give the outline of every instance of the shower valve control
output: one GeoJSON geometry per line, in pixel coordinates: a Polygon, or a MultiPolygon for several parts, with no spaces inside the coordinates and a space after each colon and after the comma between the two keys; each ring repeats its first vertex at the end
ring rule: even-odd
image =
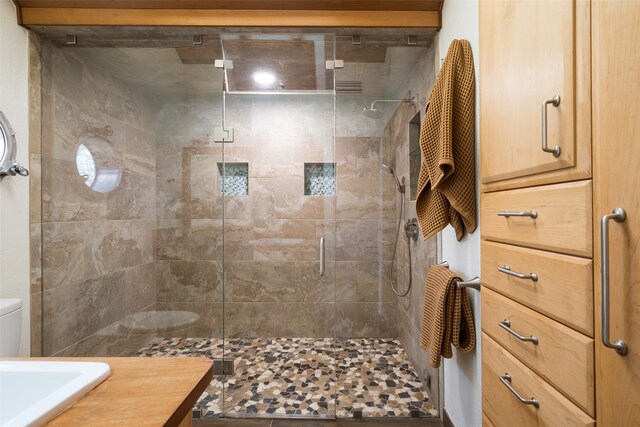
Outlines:
{"type": "Polygon", "coordinates": [[[419,234],[419,229],[418,222],[416,218],[412,218],[407,220],[404,227],[405,231],[407,237],[412,239],[417,242],[419,234]]]}

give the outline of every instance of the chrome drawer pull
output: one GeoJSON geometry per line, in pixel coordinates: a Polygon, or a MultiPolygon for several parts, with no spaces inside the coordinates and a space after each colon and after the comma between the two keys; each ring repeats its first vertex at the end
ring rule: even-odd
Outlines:
{"type": "Polygon", "coordinates": [[[521,341],[534,343],[532,344],[537,345],[539,341],[537,337],[533,335],[526,337],[521,335],[509,327],[511,326],[511,325],[509,320],[505,319],[504,321],[499,321],[498,324],[499,326],[515,337],[521,341]]]}
{"type": "Polygon", "coordinates": [[[538,214],[537,211],[533,210],[535,211],[523,212],[519,212],[503,211],[498,213],[498,216],[507,217],[529,217],[533,219],[537,218],[538,214]]]}
{"type": "Polygon", "coordinates": [[[559,107],[561,98],[558,94],[555,97],[549,100],[543,101],[542,106],[542,150],[548,153],[552,153],[554,157],[558,157],[561,151],[559,146],[555,146],[552,148],[548,148],[547,141],[547,105],[551,104],[555,107],[559,107]]]}
{"type": "Polygon", "coordinates": [[[615,208],[611,214],[604,215],[601,219],[601,287],[602,297],[601,320],[601,339],[604,346],[615,350],[619,355],[627,355],[628,349],[623,340],[619,339],[612,343],[609,336],[609,331],[610,327],[609,322],[609,249],[608,222],[612,219],[617,222],[624,222],[626,218],[626,212],[621,208],[615,208]]]}
{"type": "Polygon", "coordinates": [[[505,385],[509,390],[521,403],[529,405],[533,405],[534,407],[539,408],[540,406],[539,402],[534,396],[530,399],[526,399],[521,396],[511,385],[511,377],[509,373],[505,373],[505,375],[498,377],[504,386],[505,385]]]}
{"type": "Polygon", "coordinates": [[[529,279],[535,282],[539,279],[536,273],[524,274],[514,272],[510,270],[510,265],[506,265],[502,267],[498,267],[498,271],[505,274],[521,279],[529,279]]]}

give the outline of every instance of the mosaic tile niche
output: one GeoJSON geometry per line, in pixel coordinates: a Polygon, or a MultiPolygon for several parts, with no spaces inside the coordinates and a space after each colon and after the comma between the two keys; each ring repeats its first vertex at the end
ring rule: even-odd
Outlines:
{"type": "Polygon", "coordinates": [[[220,189],[221,193],[227,196],[245,196],[249,194],[249,170],[248,163],[218,163],[217,165],[221,177],[220,184],[220,189]]]}
{"type": "Polygon", "coordinates": [[[334,196],[336,193],[336,188],[335,163],[305,163],[304,168],[304,177],[305,187],[304,194],[314,196],[334,196]]]}

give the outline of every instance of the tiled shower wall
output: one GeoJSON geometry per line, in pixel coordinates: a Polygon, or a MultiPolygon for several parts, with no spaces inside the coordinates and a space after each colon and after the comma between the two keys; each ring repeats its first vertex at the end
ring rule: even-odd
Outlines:
{"type": "MultiPolygon", "coordinates": [[[[145,93],[94,67],[79,48],[41,47],[34,37],[31,55],[32,130],[38,126],[42,110],[42,142],[36,130],[31,146],[32,190],[32,237],[34,354],[38,354],[41,279],[44,275],[44,355],[126,355],[152,335],[131,333],[122,323],[139,310],[191,311],[200,317],[187,329],[171,333],[194,337],[217,337],[222,335],[222,207],[219,166],[223,159],[223,144],[213,143],[213,128],[223,123],[221,95],[145,93]],[[113,193],[96,193],[84,186],[75,169],[75,152],[78,142],[97,133],[111,142],[122,160],[123,180],[113,193]],[[44,50],[41,82],[39,50],[44,50]]],[[[425,360],[415,342],[418,309],[397,302],[388,285],[397,214],[397,196],[391,176],[380,171],[380,163],[394,154],[391,139],[382,139],[386,119],[374,120],[360,114],[370,98],[340,95],[334,100],[332,96],[226,96],[226,126],[235,129],[235,142],[224,146],[224,161],[249,163],[249,195],[226,196],[224,205],[225,329],[227,337],[303,336],[310,337],[401,337],[413,361],[425,360]],[[304,163],[336,162],[336,195],[304,196],[304,163]],[[318,244],[320,237],[327,239],[325,277],[318,275],[318,244]]],[[[404,304],[421,304],[421,270],[435,254],[435,244],[428,243],[414,260],[418,279],[415,292],[404,304]]],[[[407,266],[400,244],[399,265],[407,266]]],[[[398,124],[395,136],[403,138],[398,124]]],[[[400,161],[395,168],[405,174],[400,161]]]]}
{"type": "Polygon", "coordinates": [[[43,44],[41,68],[37,57],[38,45],[34,39],[31,55],[32,65],[32,116],[37,114],[38,83],[41,83],[41,144],[32,144],[32,168],[34,172],[32,194],[33,249],[42,254],[42,282],[37,281],[38,266],[34,265],[34,290],[42,286],[43,355],[108,355],[127,354],[142,343],[146,337],[133,335],[119,325],[122,320],[153,305],[156,301],[153,232],[155,225],[155,133],[151,101],[137,88],[131,87],[115,79],[82,57],[82,50],[43,44]],[[96,137],[107,140],[115,151],[114,162],[122,171],[121,182],[114,191],[106,193],[96,192],[86,186],[76,170],[76,150],[78,145],[96,137]],[[38,246],[38,223],[41,218],[42,247],[38,246]],[[36,76],[42,69],[41,82],[36,76]]]}
{"type": "MultiPolygon", "coordinates": [[[[335,195],[309,196],[304,194],[304,164],[334,162],[334,101],[332,96],[267,96],[227,95],[225,125],[234,129],[235,141],[224,146],[224,160],[229,163],[249,163],[249,194],[245,196],[225,196],[224,228],[225,290],[225,332],[228,337],[302,336],[307,337],[395,337],[396,304],[381,276],[390,263],[393,208],[393,186],[388,177],[380,174],[381,137],[350,137],[367,132],[352,126],[360,120],[361,101],[344,99],[342,109],[358,116],[356,121],[344,117],[339,120],[335,151],[337,190],[335,195]],[[326,239],[326,271],[322,278],[319,273],[319,240],[322,236],[326,239]]],[[[211,141],[214,126],[221,124],[221,99],[212,97],[207,99],[164,99],[158,103],[158,193],[156,253],[158,260],[158,307],[194,311],[200,315],[195,336],[221,335],[222,295],[221,277],[222,221],[219,169],[217,163],[222,161],[222,146],[211,141]]]]}
{"type": "MultiPolygon", "coordinates": [[[[420,340],[424,301],[425,280],[430,266],[436,262],[436,237],[424,241],[420,235],[417,242],[411,240],[412,284],[411,290],[406,297],[398,298],[398,336],[414,367],[422,378],[424,383],[428,384],[427,377],[431,376],[432,388],[437,388],[438,370],[431,367],[428,363],[427,353],[420,346],[420,340]]],[[[385,129],[385,140],[389,140],[393,150],[394,166],[398,175],[406,179],[405,212],[402,219],[416,218],[416,203],[410,199],[409,183],[411,178],[410,165],[409,123],[418,112],[424,118],[426,103],[435,79],[435,70],[434,61],[436,56],[433,47],[423,52],[415,67],[409,87],[416,88],[420,102],[419,109],[409,104],[399,106],[385,129]]],[[[401,291],[406,289],[409,284],[409,252],[403,230],[398,245],[397,285],[401,291]]],[[[400,206],[400,195],[396,200],[398,214],[400,206]]],[[[432,396],[437,407],[437,395],[432,396]]]]}

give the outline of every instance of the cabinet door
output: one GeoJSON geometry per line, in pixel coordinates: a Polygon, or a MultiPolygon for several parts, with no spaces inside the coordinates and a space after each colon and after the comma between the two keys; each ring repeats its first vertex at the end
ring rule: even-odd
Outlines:
{"type": "Polygon", "coordinates": [[[490,191],[586,178],[590,178],[590,146],[589,3],[583,0],[543,1],[501,1],[485,0],[480,2],[480,93],[481,171],[483,190],[490,191]],[[542,150],[542,103],[560,95],[559,106],[546,105],[548,148],[560,147],[559,157],[542,150]]]}
{"type": "Polygon", "coordinates": [[[640,155],[640,1],[609,1],[599,0],[593,2],[593,71],[594,189],[595,272],[596,364],[596,413],[599,426],[640,426],[640,179],[639,175],[640,155]],[[627,212],[623,222],[609,221],[609,238],[604,242],[609,248],[609,329],[610,341],[623,340],[628,349],[625,356],[603,345],[601,276],[602,264],[600,221],[603,215],[611,213],[614,208],[622,208],[627,212]]]}

